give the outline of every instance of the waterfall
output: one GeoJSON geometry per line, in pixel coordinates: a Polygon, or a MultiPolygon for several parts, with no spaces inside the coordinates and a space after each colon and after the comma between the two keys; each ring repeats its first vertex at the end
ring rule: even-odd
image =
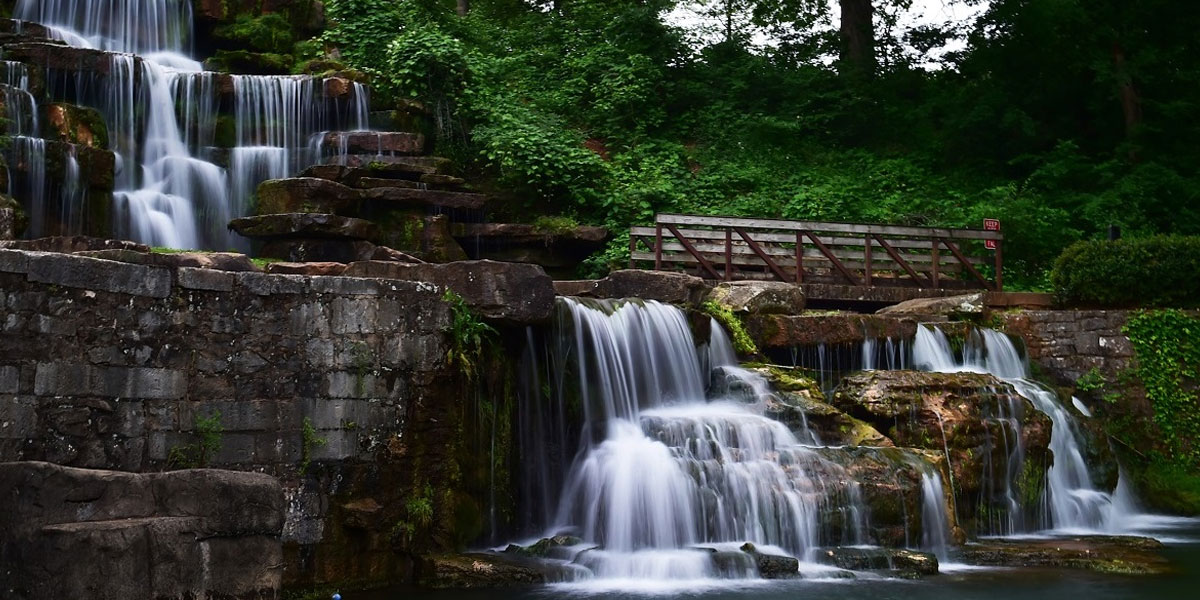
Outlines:
{"type": "Polygon", "coordinates": [[[922,474],[922,548],[937,555],[939,562],[948,562],[950,541],[948,512],[946,510],[946,501],[941,476],[932,470],[928,470],[922,474]]]}
{"type": "MultiPolygon", "coordinates": [[[[229,220],[252,213],[252,199],[258,184],[269,178],[289,177],[320,159],[326,131],[341,129],[364,130],[368,125],[369,96],[364,85],[352,82],[344,99],[326,98],[326,80],[303,76],[232,76],[236,146],[229,151],[229,169],[216,166],[212,149],[221,104],[216,74],[203,72],[201,64],[190,57],[193,8],[188,0],[20,0],[14,15],[47,26],[54,36],[72,46],[108,51],[108,73],[47,74],[48,91],[56,100],[92,105],[104,116],[116,161],[112,223],[114,235],[160,247],[249,250],[248,241],[227,231],[229,220]]],[[[20,185],[21,198],[36,214],[47,203],[31,173],[20,185]]],[[[69,186],[51,186],[64,210],[75,211],[77,193],[69,186]]],[[[60,220],[66,234],[83,233],[80,215],[64,214],[60,220]]],[[[25,90],[28,83],[13,83],[15,69],[6,67],[4,74],[13,90],[25,90]]],[[[45,235],[45,218],[35,218],[29,235],[45,235]]],[[[6,88],[5,99],[13,106],[19,94],[6,88]]],[[[36,152],[35,144],[26,144],[22,152],[36,152]]]]}
{"type": "MultiPolygon", "coordinates": [[[[945,372],[969,371],[991,373],[1012,385],[1019,395],[1029,400],[1035,408],[1050,417],[1052,425],[1050,445],[1054,460],[1047,474],[1047,504],[1051,527],[1058,531],[1113,531],[1130,512],[1129,502],[1115,503],[1112,495],[1096,488],[1083,457],[1083,444],[1075,419],[1060,402],[1056,394],[1028,378],[1028,364],[1011,340],[1002,333],[988,329],[974,330],[964,344],[961,361],[956,358],[944,333],[939,329],[921,325],[914,342],[914,363],[923,369],[945,372]]],[[[1013,428],[1017,427],[1018,420],[1010,419],[1013,428]]],[[[1008,481],[1016,474],[1010,473],[1008,481]]],[[[1010,502],[1017,503],[1010,495],[1010,502]]]]}
{"type": "MultiPolygon", "coordinates": [[[[551,450],[549,446],[566,442],[570,434],[555,419],[571,411],[569,404],[577,401],[583,422],[576,453],[567,466],[552,519],[543,523],[545,533],[571,532],[598,549],[583,551],[574,559],[596,578],[692,579],[731,574],[713,563],[712,551],[735,549],[746,541],[809,561],[819,544],[857,544],[865,542],[867,514],[859,488],[847,471],[801,441],[784,425],[760,414],[770,388],[762,376],[738,367],[727,334],[714,322],[708,347],[698,349],[683,311],[654,301],[603,301],[559,299],[557,329],[540,345],[530,331],[523,388],[545,406],[528,416],[547,426],[552,445],[522,436],[523,449],[551,450]],[[711,369],[737,380],[739,390],[759,397],[753,402],[734,396],[706,399],[711,369]],[[554,371],[572,373],[574,381],[553,380],[554,371]]],[[[526,476],[549,483],[556,480],[545,465],[527,467],[526,476]]],[[[527,484],[524,496],[544,503],[555,493],[527,484]]]]}

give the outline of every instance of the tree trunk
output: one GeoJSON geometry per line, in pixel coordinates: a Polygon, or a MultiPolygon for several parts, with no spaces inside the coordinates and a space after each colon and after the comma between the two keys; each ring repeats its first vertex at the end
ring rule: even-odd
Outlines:
{"type": "Polygon", "coordinates": [[[1126,138],[1131,139],[1134,135],[1143,118],[1140,97],[1132,81],[1132,76],[1128,73],[1125,54],[1123,49],[1119,43],[1114,43],[1112,49],[1114,68],[1124,120],[1126,138]]]}
{"type": "Polygon", "coordinates": [[[457,13],[459,17],[464,17],[468,14],[470,7],[470,0],[457,0],[457,13]]]}
{"type": "Polygon", "coordinates": [[[840,0],[841,16],[840,34],[842,39],[841,61],[847,70],[866,76],[873,75],[876,66],[875,37],[872,0],[840,0]]]}

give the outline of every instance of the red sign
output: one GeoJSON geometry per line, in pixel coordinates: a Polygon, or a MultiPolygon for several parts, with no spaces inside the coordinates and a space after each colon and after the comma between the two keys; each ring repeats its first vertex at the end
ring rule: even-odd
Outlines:
{"type": "MultiPolygon", "coordinates": [[[[984,230],[989,231],[1001,231],[1001,224],[999,219],[984,218],[984,230]]],[[[997,248],[997,240],[985,240],[985,248],[992,250],[997,248]]]]}

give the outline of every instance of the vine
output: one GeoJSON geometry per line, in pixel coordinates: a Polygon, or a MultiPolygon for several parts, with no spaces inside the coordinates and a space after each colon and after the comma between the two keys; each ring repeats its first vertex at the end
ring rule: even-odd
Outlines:
{"type": "Polygon", "coordinates": [[[1173,462],[1182,467],[1194,467],[1200,463],[1200,403],[1197,393],[1197,385],[1200,381],[1200,345],[1196,341],[1196,335],[1200,333],[1200,319],[1178,310],[1168,310],[1140,312],[1130,318],[1124,330],[1133,345],[1138,363],[1137,374],[1154,409],[1154,419],[1162,433],[1173,462]]]}
{"type": "Polygon", "coordinates": [[[473,378],[483,354],[484,347],[496,337],[498,331],[481,320],[470,308],[461,296],[448,289],[443,296],[443,300],[449,304],[452,318],[448,332],[450,336],[450,346],[446,358],[448,363],[457,367],[469,377],[473,378]]]}

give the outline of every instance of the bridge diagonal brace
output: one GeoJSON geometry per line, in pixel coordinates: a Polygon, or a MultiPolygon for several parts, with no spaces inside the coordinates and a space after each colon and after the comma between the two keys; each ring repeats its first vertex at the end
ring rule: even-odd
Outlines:
{"type": "Polygon", "coordinates": [[[749,247],[766,265],[779,280],[784,282],[788,282],[788,278],[780,267],[750,235],[743,228],[732,228],[746,242],[749,247]]]}
{"type": "Polygon", "coordinates": [[[985,289],[989,289],[993,287],[991,283],[983,276],[963,254],[956,244],[948,240],[944,239],[940,241],[952,252],[955,257],[968,271],[976,279],[983,285],[985,289]]]}
{"type": "Polygon", "coordinates": [[[851,285],[858,286],[862,285],[859,281],[834,254],[827,245],[825,245],[812,231],[806,231],[805,233],[818,249],[831,263],[839,273],[849,281],[851,285]]]}
{"type": "Polygon", "coordinates": [[[919,275],[911,265],[889,244],[878,234],[871,235],[881,246],[891,258],[895,262],[915,281],[919,284],[923,286],[930,284],[930,281],[919,275]]]}
{"type": "Polygon", "coordinates": [[[714,279],[721,280],[722,276],[718,274],[711,262],[700,253],[690,241],[680,233],[674,225],[670,224],[662,224],[689,253],[696,258],[701,268],[709,274],[714,279]]]}

